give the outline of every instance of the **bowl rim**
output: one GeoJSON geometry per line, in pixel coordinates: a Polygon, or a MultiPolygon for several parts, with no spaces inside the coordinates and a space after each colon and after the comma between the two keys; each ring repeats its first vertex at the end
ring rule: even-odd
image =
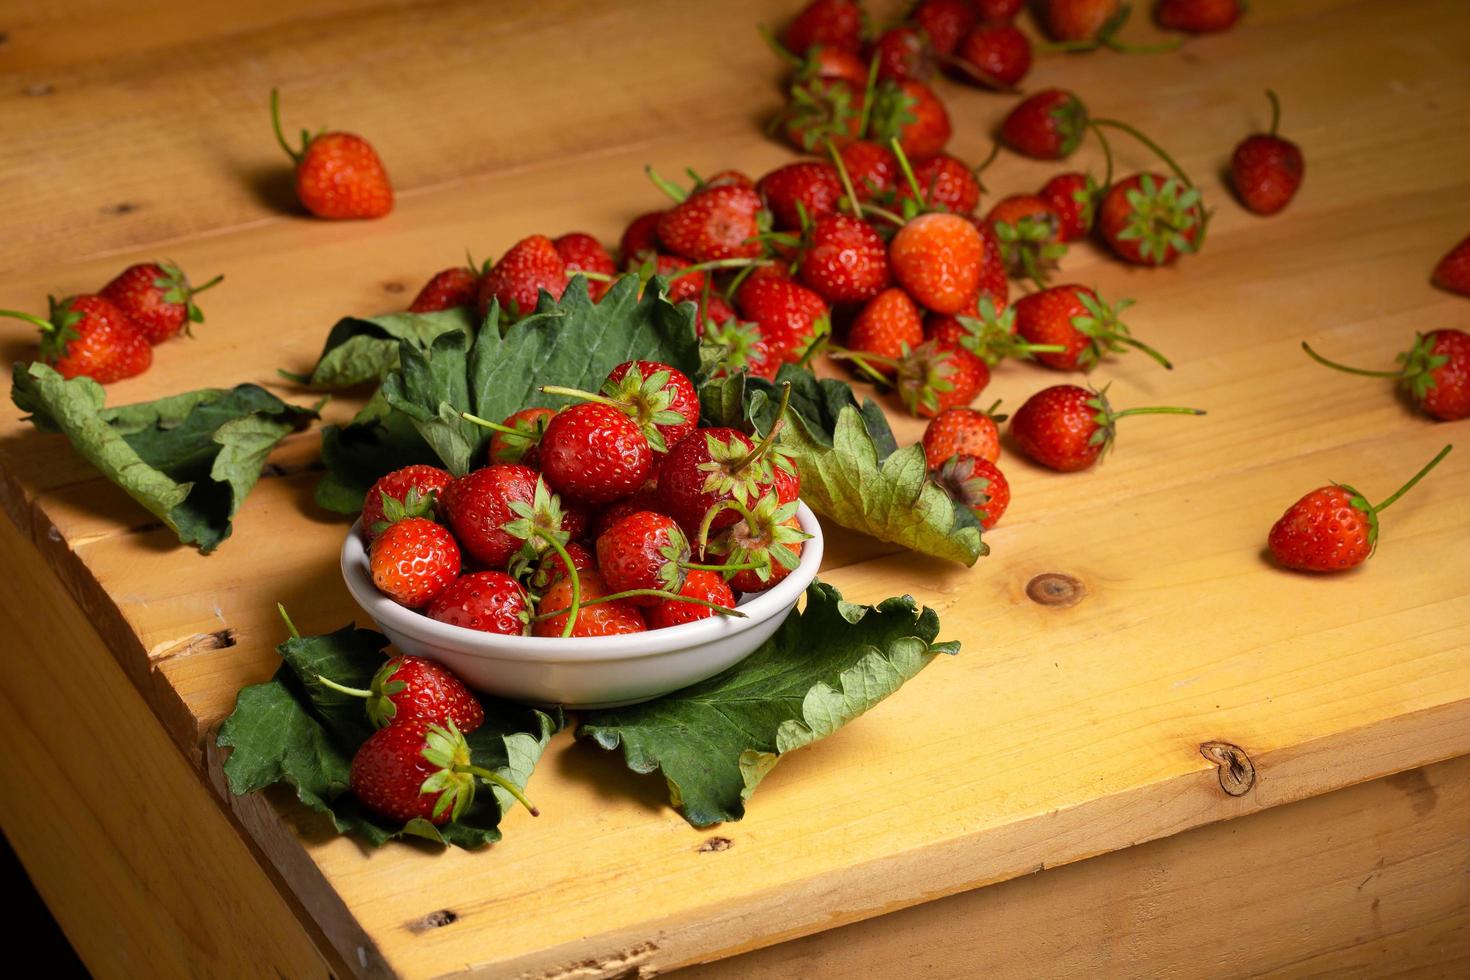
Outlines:
{"type": "Polygon", "coordinates": [[[657,630],[607,637],[557,637],[509,636],[482,632],[433,620],[421,612],[403,607],[381,593],[371,581],[367,550],[360,533],[360,518],[349,530],[341,548],[340,569],[345,585],[355,601],[381,628],[399,632],[427,645],[448,648],[464,655],[489,659],[548,663],[632,660],[672,653],[730,638],[757,626],[775,616],[786,614],[815,578],[824,552],[822,529],[814,512],[803,502],[798,502],[797,517],[803,531],[811,535],[803,544],[798,566],[784,579],[766,591],[747,595],[737,606],[747,617],[716,616],[657,630]]]}

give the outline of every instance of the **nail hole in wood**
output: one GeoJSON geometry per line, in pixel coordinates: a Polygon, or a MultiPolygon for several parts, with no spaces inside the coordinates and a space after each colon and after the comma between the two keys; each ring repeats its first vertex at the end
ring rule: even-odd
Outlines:
{"type": "Polygon", "coordinates": [[[39,83],[33,84],[21,90],[23,95],[30,97],[42,97],[50,95],[54,92],[54,87],[49,83],[39,83]]]}
{"type": "Polygon", "coordinates": [[[1086,589],[1081,581],[1072,576],[1061,573],[1042,573],[1032,578],[1026,585],[1026,594],[1033,602],[1050,607],[1067,607],[1077,604],[1086,594],[1086,589]]]}
{"type": "Polygon", "coordinates": [[[131,213],[139,209],[139,205],[135,203],[125,201],[103,207],[102,209],[103,213],[113,215],[123,215],[131,213]]]}
{"type": "Polygon", "coordinates": [[[719,836],[714,836],[702,842],[698,849],[698,853],[704,853],[721,852],[729,849],[734,844],[731,840],[727,838],[719,836]]]}
{"type": "Polygon", "coordinates": [[[384,282],[383,287],[386,292],[393,294],[403,293],[406,289],[405,284],[395,281],[384,282]]]}
{"type": "Polygon", "coordinates": [[[444,927],[452,924],[458,920],[458,914],[449,909],[441,909],[430,913],[410,925],[412,931],[421,932],[444,927]]]}
{"type": "Polygon", "coordinates": [[[1231,796],[1242,796],[1252,788],[1256,779],[1256,770],[1248,755],[1238,746],[1231,743],[1220,741],[1210,741],[1201,744],[1199,748],[1202,755],[1217,766],[1219,783],[1223,791],[1231,796]]]}

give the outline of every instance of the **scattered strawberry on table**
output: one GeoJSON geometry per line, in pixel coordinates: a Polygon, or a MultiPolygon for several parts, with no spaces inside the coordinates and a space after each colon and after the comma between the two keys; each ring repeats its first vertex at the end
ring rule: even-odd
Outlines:
{"type": "Polygon", "coordinates": [[[314,134],[302,129],[300,148],[293,148],[285,137],[280,120],[279,91],[272,90],[270,104],[272,126],[278,143],[294,163],[296,196],[305,209],[316,217],[335,220],[380,218],[391,212],[394,202],[393,191],[386,171],[374,148],[361,136],[344,132],[321,132],[314,134]]]}
{"type": "Polygon", "coordinates": [[[1271,122],[1267,132],[1253,134],[1238,144],[1232,155],[1230,170],[1232,183],[1243,204],[1255,214],[1270,215],[1281,211],[1297,193],[1304,175],[1304,162],[1302,154],[1296,144],[1277,135],[1280,117],[1280,102],[1275,92],[1268,90],[1266,94],[1271,106],[1271,122]]]}
{"type": "Polygon", "coordinates": [[[1345,366],[1324,358],[1303,341],[1302,347],[1308,355],[1325,366],[1351,374],[1397,380],[1417,408],[1433,418],[1448,421],[1470,418],[1470,334],[1455,329],[1440,329],[1417,335],[1412,347],[1396,357],[1402,368],[1398,370],[1374,370],[1345,366]]]}

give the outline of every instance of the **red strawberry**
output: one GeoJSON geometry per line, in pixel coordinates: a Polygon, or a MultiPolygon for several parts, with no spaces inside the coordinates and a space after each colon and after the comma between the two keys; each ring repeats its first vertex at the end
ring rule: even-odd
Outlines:
{"type": "Polygon", "coordinates": [[[393,192],[384,165],[369,143],[358,135],[340,132],[321,133],[314,136],[302,130],[302,148],[294,149],[287,143],[280,124],[278,91],[271,90],[271,115],[276,138],[295,165],[295,183],[298,200],[314,216],[329,219],[362,219],[383,217],[392,211],[393,192]]]}
{"type": "Polygon", "coordinates": [[[492,434],[489,446],[489,459],[492,464],[507,463],[521,463],[534,469],[538,464],[538,448],[546,427],[555,412],[546,407],[533,407],[519,410],[504,420],[492,434]]]}
{"type": "Polygon", "coordinates": [[[408,722],[387,725],[376,732],[356,750],[350,769],[350,787],[365,807],[381,817],[403,824],[418,818],[439,826],[460,818],[473,803],[477,775],[501,786],[523,803],[534,816],[540,813],[512,783],[496,773],[474,765],[468,745],[457,728],[408,722]]]}
{"type": "Polygon", "coordinates": [[[774,488],[780,503],[785,504],[798,500],[800,493],[801,481],[798,469],[791,459],[784,455],[777,454],[772,468],[774,488]]]}
{"type": "Polygon", "coordinates": [[[782,355],[790,352],[783,350],[778,354],[766,340],[757,324],[733,318],[707,327],[703,335],[706,343],[720,350],[717,375],[723,376],[743,369],[754,375],[770,379],[774,378],[781,364],[786,363],[782,355]]]}
{"type": "Polygon", "coordinates": [[[473,307],[477,304],[482,270],[470,266],[460,266],[439,271],[423,286],[408,308],[410,313],[427,313],[462,307],[473,307]]]}
{"type": "Polygon", "coordinates": [[[861,49],[862,12],[858,4],[852,0],[810,0],[787,27],[782,38],[784,46],[790,51],[800,54],[817,45],[829,46],[856,53],[861,49]]]}
{"type": "Polygon", "coordinates": [[[880,293],[865,305],[849,329],[848,346],[857,353],[875,355],[879,358],[895,361],[910,349],[924,342],[923,325],[918,307],[903,289],[889,288],[880,293]]]}
{"type": "Polygon", "coordinates": [[[933,53],[923,33],[915,28],[899,26],[891,28],[884,32],[873,45],[870,58],[877,60],[877,76],[880,80],[897,81],[913,80],[923,82],[928,80],[934,72],[934,62],[933,53]]]}
{"type": "Polygon", "coordinates": [[[690,267],[694,264],[683,258],[670,255],[654,255],[646,253],[642,264],[635,269],[644,279],[655,274],[668,282],[667,299],[675,304],[689,301],[699,302],[705,291],[706,276],[702,269],[690,267]]]}
{"type": "Polygon", "coordinates": [[[1197,251],[1202,243],[1205,219],[1198,191],[1174,177],[1165,178],[1150,172],[1130,176],[1113,184],[1104,195],[1098,216],[1098,226],[1105,240],[1117,255],[1134,264],[1162,266],[1171,263],[1181,254],[1197,251]]]}
{"type": "Polygon", "coordinates": [[[813,161],[802,161],[783,166],[763,176],[757,184],[757,190],[774,219],[775,227],[779,229],[800,230],[804,224],[836,212],[842,189],[836,168],[829,163],[813,161]]]}
{"type": "Polygon", "coordinates": [[[999,89],[1013,89],[1030,70],[1032,59],[1032,47],[1026,36],[1008,22],[981,24],[967,35],[956,52],[958,59],[955,65],[967,77],[987,87],[999,89]]]}
{"type": "Polygon", "coordinates": [[[540,444],[539,456],[543,474],[553,489],[573,502],[589,505],[601,504],[629,495],[641,487],[653,468],[653,452],[638,423],[618,408],[591,402],[573,405],[560,411],[549,423],[540,444]]]}
{"type": "Polygon", "coordinates": [[[1132,338],[1129,328],[1118,317],[1133,301],[1126,298],[1111,306],[1102,301],[1093,290],[1081,285],[1069,284],[1050,288],[1022,297],[1014,306],[1018,334],[1033,344],[1060,345],[1063,351],[1036,353],[1037,360],[1051,368],[1067,371],[1091,371],[1105,354],[1124,352],[1129,346],[1141,350],[1167,368],[1173,368],[1169,361],[1152,348],[1132,338]]]}
{"type": "Polygon", "coordinates": [[[443,526],[423,517],[408,517],[391,525],[373,541],[370,552],[370,565],[373,582],[377,588],[396,602],[408,608],[420,608],[429,604],[455,580],[461,568],[460,550],[453,535],[443,526]]]}
{"type": "Polygon", "coordinates": [[[762,254],[762,246],[756,239],[761,232],[759,217],[762,208],[760,196],[750,187],[726,184],[698,191],[661,216],[658,226],[659,239],[670,251],[696,262],[733,258],[755,258],[762,254]]]}
{"type": "Polygon", "coordinates": [[[935,52],[944,57],[952,54],[962,39],[975,27],[976,13],[972,5],[964,0],[921,0],[910,13],[909,18],[925,32],[935,52]]]}
{"type": "Polygon", "coordinates": [[[58,302],[52,299],[49,320],[18,311],[0,310],[0,316],[21,319],[41,329],[40,357],[67,379],[84,376],[104,384],[141,374],[151,365],[152,350],[147,340],[129,318],[111,302],[96,295],[82,294],[58,302]]]}
{"type": "Polygon", "coordinates": [[[192,287],[184,273],[176,264],[164,262],[137,264],[127,268],[104,286],[98,295],[112,303],[127,316],[150,343],[155,345],[175,335],[182,329],[187,333],[189,324],[203,322],[204,316],[193,300],[193,296],[218,284],[224,278],[220,275],[197,287],[192,287]]]}
{"type": "Polygon", "coordinates": [[[1161,407],[1136,408],[1119,411],[1112,410],[1106,396],[1106,386],[1101,390],[1062,385],[1047,388],[1031,396],[1011,418],[1010,435],[1023,453],[1038,463],[1060,472],[1072,472],[1090,468],[1112,444],[1117,419],[1130,415],[1160,413],[1202,415],[1204,411],[1187,408],[1161,407]]]}
{"type": "Polygon", "coordinates": [[[918,216],[907,222],[894,237],[889,247],[889,260],[894,278],[918,302],[930,310],[941,313],[958,313],[973,303],[979,287],[979,279],[985,246],[972,222],[956,214],[932,213],[918,216]]]}
{"type": "Polygon", "coordinates": [[[1304,172],[1304,161],[1301,151],[1295,144],[1276,135],[1280,116],[1280,103],[1274,92],[1267,90],[1267,95],[1272,107],[1271,125],[1268,132],[1253,134],[1237,145],[1231,158],[1231,176],[1233,185],[1243,204],[1254,213],[1265,215],[1275,214],[1287,205],[1300,187],[1304,172]]]}
{"type": "Polygon", "coordinates": [[[986,217],[985,222],[999,244],[1002,259],[1011,274],[1027,277],[1044,287],[1049,272],[1067,250],[1061,240],[1059,216],[1045,199],[1035,195],[1012,195],[996,203],[986,217]]]}
{"type": "Polygon", "coordinates": [[[1160,0],[1154,12],[1156,21],[1163,28],[1194,33],[1207,33],[1223,31],[1233,26],[1244,11],[1246,4],[1241,0],[1160,0]]]}
{"type": "Polygon", "coordinates": [[[1094,223],[1098,189],[1094,180],[1089,174],[1071,172],[1058,175],[1048,180],[1037,195],[1049,205],[1058,218],[1059,239],[1063,242],[1071,242],[1087,237],[1094,223]]]}
{"type": "Polygon", "coordinates": [[[799,57],[778,46],[778,51],[794,68],[793,82],[800,84],[817,78],[842,80],[860,89],[866,88],[868,73],[868,65],[861,57],[850,51],[829,46],[818,46],[808,49],[804,57],[799,57]]]}
{"type": "Polygon", "coordinates": [[[1000,455],[999,431],[996,422],[1005,418],[967,407],[953,407],[940,412],[929,422],[922,436],[922,442],[928,467],[936,470],[952,457],[963,454],[996,463],[1000,455]]]}
{"type": "MultiPolygon", "coordinates": [[[[540,600],[537,617],[533,622],[533,635],[585,637],[608,636],[647,631],[647,625],[638,607],[626,600],[613,600],[579,608],[570,635],[565,632],[573,601],[572,579],[564,578],[552,584],[540,600]]],[[[614,594],[598,572],[589,570],[579,575],[581,603],[614,594]]]]}
{"type": "Polygon", "coordinates": [[[697,429],[671,450],[660,473],[657,495],[662,511],[675,519],[686,534],[698,542],[706,520],[712,530],[721,530],[739,519],[733,505],[748,505],[773,488],[775,463],[771,460],[775,433],[768,433],[759,445],[737,430],[729,428],[697,429]]]}
{"type": "Polygon", "coordinates": [[[663,453],[697,426],[700,408],[697,393],[688,377],[671,366],[654,361],[640,360],[625,362],[616,366],[606,377],[599,396],[555,386],[544,386],[545,393],[588,398],[618,408],[636,422],[654,453],[663,453]]]}
{"type": "MultiPolygon", "coordinates": [[[[491,570],[471,573],[459,578],[434,600],[426,610],[430,619],[473,630],[503,635],[527,635],[529,628],[529,603],[524,590],[517,580],[504,572],[491,570]]],[[[461,722],[460,727],[468,731],[461,722]]]]}
{"type": "Polygon", "coordinates": [[[898,184],[900,169],[897,159],[887,146],[868,140],[853,140],[839,149],[839,158],[853,185],[855,194],[861,203],[885,198],[895,190],[898,184]]]}
{"type": "Polygon", "coordinates": [[[829,303],[862,302],[876,295],[890,282],[888,251],[879,235],[865,222],[845,214],[834,214],[815,222],[799,259],[798,272],[801,281],[829,303]]]}
{"type": "Polygon", "coordinates": [[[657,229],[660,220],[665,212],[655,211],[638,216],[628,225],[620,239],[619,248],[619,255],[624,267],[635,266],[651,255],[656,255],[659,250],[658,246],[657,229]]]}
{"type": "Polygon", "coordinates": [[[397,656],[388,660],[375,674],[367,690],[341,686],[329,678],[318,675],[319,682],[341,693],[365,699],[365,709],[372,724],[380,728],[395,722],[425,726],[454,724],[461,732],[470,733],[484,723],[483,707],[460,679],[445,667],[431,660],[414,656],[397,656]]]}
{"type": "Polygon", "coordinates": [[[970,507],[983,528],[988,530],[997,523],[1010,502],[1010,490],[1007,479],[993,461],[972,455],[958,454],[948,458],[931,473],[932,479],[956,501],[970,507]]]}
{"type": "MultiPolygon", "coordinates": [[[[552,550],[545,551],[529,580],[530,587],[538,593],[544,593],[550,586],[567,577],[567,562],[563,560],[560,554],[552,550]]],[[[565,544],[565,550],[571,561],[571,567],[581,573],[596,569],[596,560],[590,551],[582,545],[574,541],[565,544]]]]}
{"type": "Polygon", "coordinates": [[[988,297],[997,309],[1004,309],[1008,302],[1009,286],[1006,263],[1001,245],[990,226],[983,220],[975,219],[974,222],[980,234],[984,248],[984,254],[981,265],[977,301],[988,297]]]}
{"type": "Polygon", "coordinates": [[[1470,417],[1470,334],[1452,329],[1444,329],[1416,335],[1415,343],[1409,350],[1398,355],[1397,359],[1403,366],[1399,371],[1378,371],[1347,367],[1322,358],[1304,342],[1303,349],[1318,362],[1335,369],[1359,375],[1397,379],[1418,409],[1440,420],[1453,421],[1470,417]]]}
{"type": "Polygon", "coordinates": [[[773,118],[768,130],[773,133],[779,131],[787,142],[798,150],[817,153],[829,141],[839,147],[861,136],[865,96],[862,87],[840,78],[814,78],[791,87],[787,106],[773,118]]]}
{"type": "MultiPolygon", "coordinates": [[[[650,590],[678,593],[683,585],[691,555],[688,539],[677,523],[666,515],[648,510],[631,513],[598,536],[596,544],[598,568],[609,588],[615,592],[650,590]]],[[[663,600],[656,596],[634,596],[628,600],[635,605],[647,607],[656,605],[663,600]]]]}
{"type": "Polygon", "coordinates": [[[941,346],[963,347],[977,356],[989,367],[1008,357],[1026,359],[1045,352],[1059,352],[1064,348],[1059,344],[1042,344],[1028,343],[1016,333],[1016,311],[1014,307],[998,312],[989,298],[981,298],[973,316],[952,316],[933,314],[926,318],[925,333],[927,339],[938,341],[941,346]]]}
{"type": "Polygon", "coordinates": [[[660,629],[708,618],[719,613],[701,602],[732,609],[736,604],[733,592],[718,573],[696,569],[688,572],[683,585],[678,594],[686,598],[697,599],[699,603],[681,602],[673,600],[660,600],[646,611],[648,626],[653,629],[660,629]]]}
{"type": "Polygon", "coordinates": [[[447,521],[463,549],[480,564],[502,570],[526,539],[506,532],[505,526],[518,518],[514,504],[533,505],[538,481],[535,471],[521,464],[495,464],[474,471],[453,481],[440,493],[440,505],[447,521]]]}
{"type": "Polygon", "coordinates": [[[845,351],[833,356],[854,362],[861,370],[883,383],[891,384],[898,392],[906,410],[917,416],[933,417],[946,409],[970,403],[989,382],[990,372],[984,361],[963,346],[946,339],[930,339],[895,360],[845,351]]]}
{"type": "MultiPolygon", "coordinates": [[[[611,256],[603,245],[594,237],[588,233],[574,232],[560,236],[553,243],[564,264],[566,274],[570,276],[578,272],[588,272],[611,277],[616,273],[616,267],[611,256]]],[[[611,280],[588,279],[589,295],[595,301],[601,298],[611,286],[611,280]]]]}
{"type": "Polygon", "coordinates": [[[1391,496],[1376,506],[1369,504],[1360,492],[1350,486],[1334,484],[1313,490],[1290,506],[1269,532],[1268,544],[1274,559],[1282,567],[1313,572],[1335,572],[1354,567],[1369,558],[1376,548],[1379,529],[1378,514],[1396,501],[1415,485],[1449,453],[1452,447],[1447,445],[1440,453],[1391,496]]]}
{"type": "Polygon", "coordinates": [[[533,235],[519,241],[499,259],[482,278],[478,298],[478,313],[486,315],[493,300],[498,302],[503,316],[518,319],[535,311],[541,290],[547,291],[555,300],[560,298],[568,283],[565,263],[551,240],[544,235],[533,235]]]}
{"type": "Polygon", "coordinates": [[[1086,107],[1075,94],[1061,89],[1045,89],[1024,99],[1011,110],[1001,123],[1000,140],[1017,152],[1032,158],[1052,160],[1061,159],[1071,154],[1086,135],[1089,117],[1086,107]]]}
{"type": "Polygon", "coordinates": [[[943,103],[930,87],[919,81],[908,80],[899,82],[887,81],[879,84],[875,92],[869,126],[869,136],[885,144],[896,138],[904,154],[912,159],[936,155],[942,151],[952,135],[952,124],[943,103]]]}
{"type": "Polygon", "coordinates": [[[411,493],[428,505],[414,516],[429,516],[438,496],[453,479],[450,473],[437,467],[421,464],[415,464],[394,471],[377,480],[365,495],[361,518],[361,533],[369,545],[380,533],[379,524],[388,520],[385,513],[385,498],[393,500],[402,505],[407,502],[411,493]]]}
{"type": "Polygon", "coordinates": [[[828,305],[818,293],[790,280],[771,275],[753,275],[741,284],[734,297],[736,307],[744,320],[754,323],[759,331],[764,355],[778,365],[783,362],[795,363],[817,339],[830,333],[830,319],[828,305]]]}
{"type": "Polygon", "coordinates": [[[947,211],[956,214],[967,215],[974,211],[980,201],[981,187],[972,169],[958,158],[944,154],[913,161],[912,168],[923,197],[916,198],[912,186],[906,181],[898,187],[897,198],[900,202],[908,200],[915,201],[922,209],[947,211]]]}
{"type": "Polygon", "coordinates": [[[1016,19],[1026,0],[976,0],[973,4],[981,21],[1010,21],[1016,19]]]}
{"type": "Polygon", "coordinates": [[[1046,0],[1044,22],[1048,36],[1057,41],[1092,41],[1113,33],[1127,16],[1128,12],[1121,0],[1046,0]]]}
{"type": "Polygon", "coordinates": [[[1469,235],[1444,256],[1437,264],[1432,274],[1432,282],[1441,288],[1465,295],[1470,296],[1470,237],[1469,235]]]}
{"type": "Polygon", "coordinates": [[[735,572],[729,579],[731,587],[742,592],[759,592],[776,585],[798,566],[803,542],[811,536],[800,529],[796,502],[781,504],[775,492],[766,492],[752,507],[738,506],[739,519],[709,541],[708,553],[732,565],[753,565],[757,567],[735,572]]]}

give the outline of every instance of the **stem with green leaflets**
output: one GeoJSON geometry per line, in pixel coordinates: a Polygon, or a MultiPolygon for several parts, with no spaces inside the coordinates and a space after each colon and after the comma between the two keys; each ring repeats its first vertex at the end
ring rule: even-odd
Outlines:
{"type": "Polygon", "coordinates": [[[1364,369],[1344,365],[1325,358],[1312,349],[1307,342],[1303,341],[1301,347],[1312,359],[1323,365],[1336,370],[1351,374],[1368,377],[1395,379],[1402,379],[1405,375],[1405,371],[1388,371],[1364,369]]]}
{"type": "Polygon", "coordinates": [[[1417,472],[1414,476],[1387,499],[1371,508],[1371,512],[1376,514],[1389,507],[1417,484],[1448,455],[1453,448],[1453,444],[1447,444],[1433,459],[1417,472]]]}
{"type": "Polygon", "coordinates": [[[456,772],[472,774],[495,784],[506,790],[510,794],[528,810],[533,817],[539,816],[539,809],[509,780],[495,772],[476,765],[456,765],[452,770],[456,772]]]}

